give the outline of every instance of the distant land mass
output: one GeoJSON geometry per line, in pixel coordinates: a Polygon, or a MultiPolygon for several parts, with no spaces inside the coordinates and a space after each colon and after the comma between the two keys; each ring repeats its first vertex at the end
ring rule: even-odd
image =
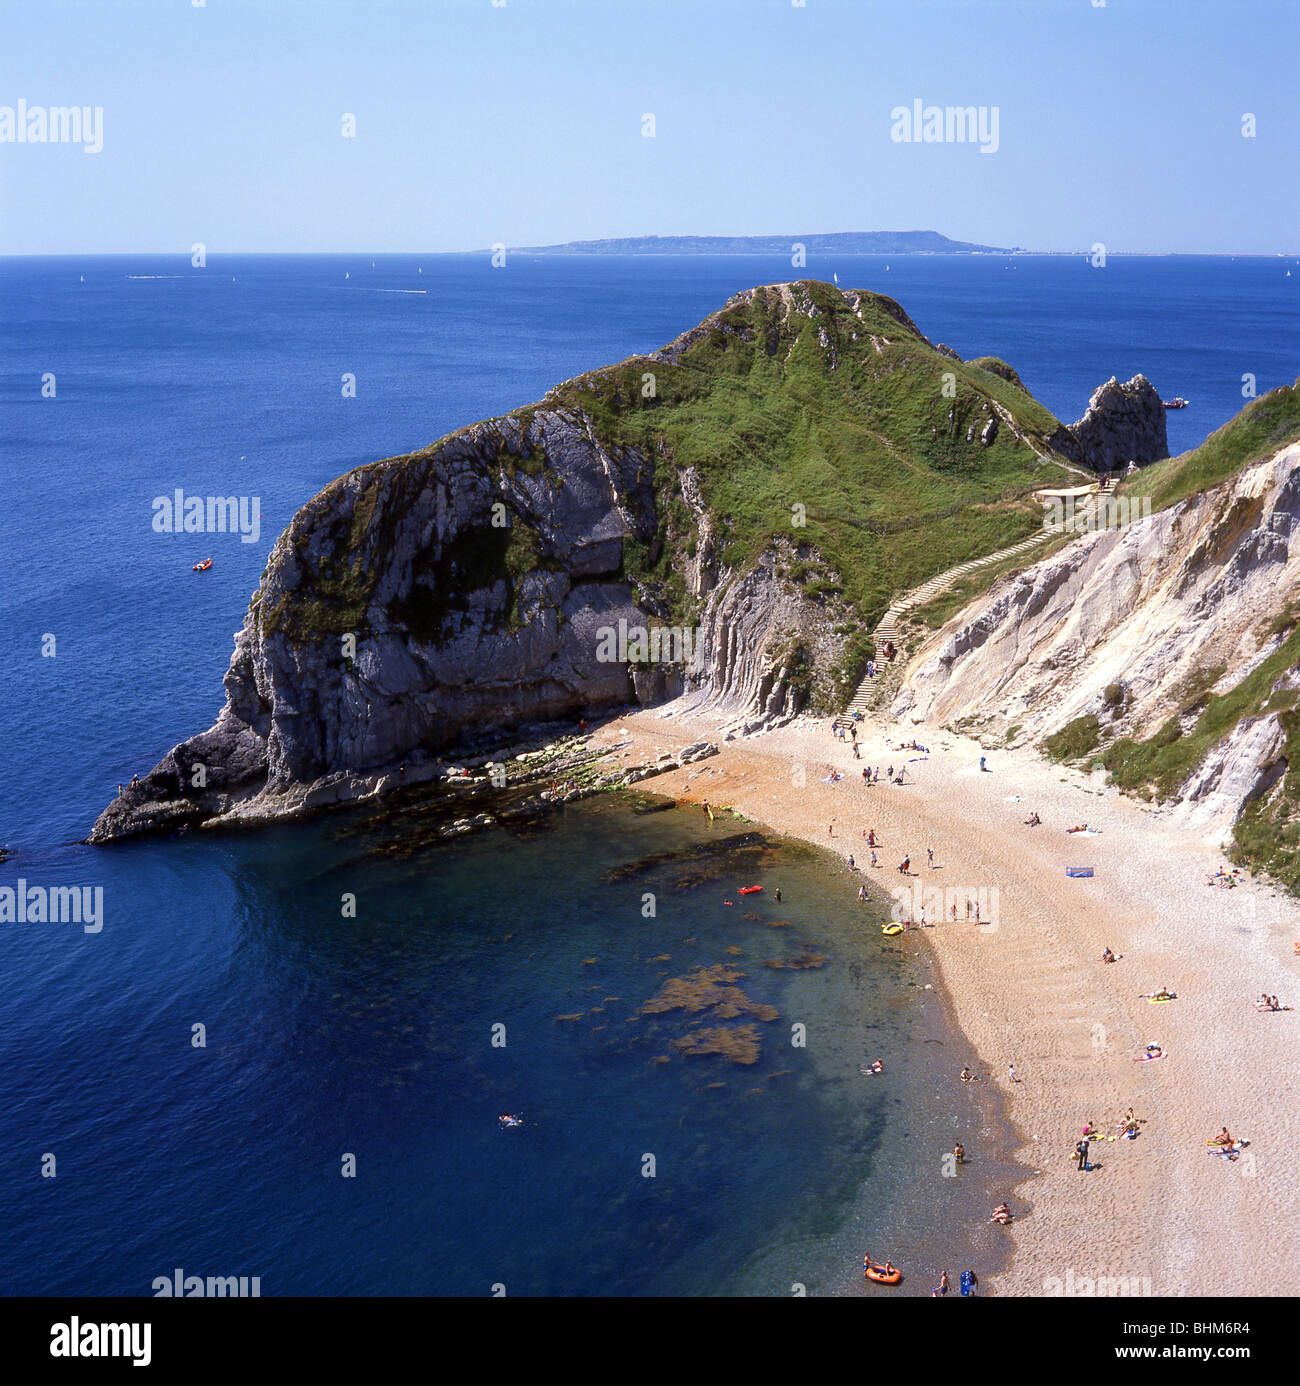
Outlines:
{"type": "Polygon", "coordinates": [[[956,241],[930,230],[750,236],[646,236],[568,242],[563,244],[520,248],[516,253],[584,255],[689,255],[722,254],[789,255],[794,244],[801,244],[809,254],[911,254],[966,253],[1009,254],[1020,250],[956,241]]]}

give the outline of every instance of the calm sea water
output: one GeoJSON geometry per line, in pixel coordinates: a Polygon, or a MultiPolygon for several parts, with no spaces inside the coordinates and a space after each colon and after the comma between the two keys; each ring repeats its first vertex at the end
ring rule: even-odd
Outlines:
{"type": "MultiPolygon", "coordinates": [[[[993,1243],[964,1247],[959,1229],[1004,1171],[992,1114],[953,1104],[953,1045],[922,958],[891,947],[857,911],[847,874],[828,855],[789,845],[681,875],[668,866],[620,883],[608,873],[651,852],[686,849],[719,832],[683,810],[642,816],[615,802],[586,803],[525,839],[497,835],[399,856],[371,850],[401,838],[401,828],[348,816],[252,835],[92,849],[78,844],[117,784],[214,718],[232,641],[272,543],[295,509],[338,473],[530,400],[573,373],[661,345],[741,288],[795,275],[782,259],[514,260],[495,272],[479,257],[213,258],[204,272],[174,258],[0,260],[0,436],[6,479],[0,550],[0,728],[7,751],[0,786],[0,884],[102,885],[104,930],[1,924],[0,1089],[9,1137],[0,1150],[0,1293],[145,1293],[159,1274],[261,1275],[264,1293],[591,1293],[842,1292],[864,1244],[915,1267],[910,1290],[960,1257],[995,1259],[993,1243]],[[700,1025],[684,1012],[640,1013],[665,981],[716,965],[735,967],[752,1002],[772,1008],[754,1064],[683,1055],[672,1044],[700,1025]],[[260,497],[259,542],[153,534],[151,499],[175,490],[260,497]],[[785,904],[721,905],[750,872],[784,886],[785,904]],[[938,1157],[957,1137],[983,1157],[959,1180],[940,1179],[938,1157]],[[857,1065],[883,1051],[887,1077],[861,1078],[857,1065]],[[808,954],[825,958],[816,968],[768,967],[808,954]],[[523,1128],[499,1130],[504,1109],[524,1111],[523,1128]],[[341,918],[342,893],[358,895],[358,918],[341,918]],[[657,894],[657,918],[641,917],[643,891],[657,894]],[[339,1176],[344,1153],[356,1155],[357,1178],[339,1176]],[[207,1048],[190,1046],[193,1024],[207,1026],[207,1048]]],[[[1006,358],[1054,413],[1073,419],[1103,378],[1140,371],[1193,406],[1169,418],[1172,448],[1190,447],[1238,410],[1246,371],[1264,392],[1297,374],[1297,308],[1290,260],[1082,260],[865,257],[813,263],[800,273],[891,293],[934,341],[1006,358]]]]}

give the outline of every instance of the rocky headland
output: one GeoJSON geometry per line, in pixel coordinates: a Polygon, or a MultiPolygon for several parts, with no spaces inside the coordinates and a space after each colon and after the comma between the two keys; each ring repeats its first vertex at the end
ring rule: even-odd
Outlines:
{"type": "Polygon", "coordinates": [[[1034,531],[1036,487],[1077,481],[1078,469],[1163,450],[1146,380],[1102,386],[1079,425],[1066,427],[1033,399],[1014,370],[991,357],[968,362],[930,343],[893,299],[807,281],[746,290],[665,348],[560,384],[538,404],[457,431],[425,450],[354,469],[303,506],[274,545],[224,676],[226,702],[214,726],[176,747],[98,817],[90,841],[298,814],[445,777],[453,750],[492,739],[499,748],[531,728],[692,693],[733,734],[779,725],[806,710],[838,709],[872,652],[868,634],[892,595],[938,559],[964,560],[1034,531]]]}

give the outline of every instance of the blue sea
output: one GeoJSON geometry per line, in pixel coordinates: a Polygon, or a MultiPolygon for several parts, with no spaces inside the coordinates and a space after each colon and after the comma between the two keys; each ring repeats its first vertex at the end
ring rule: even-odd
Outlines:
{"type": "Polygon", "coordinates": [[[143,1294],[172,1273],[261,1276],[262,1294],[721,1294],[859,1293],[864,1248],[905,1265],[912,1294],[969,1263],[996,1284],[997,1242],[974,1228],[990,1194],[1010,1188],[1009,1137],[997,1110],[952,1092],[952,1073],[972,1059],[950,1026],[923,947],[884,940],[838,858],[797,844],[724,845],[753,826],[614,799],[587,801],[521,835],[501,832],[430,847],[414,840],[401,815],[348,813],[260,832],[91,848],[80,842],[117,786],[215,718],[233,640],[273,542],[296,509],[338,474],[529,401],[569,375],[665,344],[743,287],[806,275],[891,294],[934,342],[1008,360],[1053,413],[1074,420],[1100,382],[1141,372],[1192,406],[1169,416],[1171,451],[1192,447],[1241,408],[1243,375],[1262,393],[1297,376],[1300,274],[1294,259],[1114,258],[1100,271],[1081,257],[814,257],[805,270],[762,258],[553,259],[358,255],[323,257],[121,257],[0,260],[0,442],[3,452],[0,846],[0,885],[102,886],[104,927],[0,923],[0,1111],[0,1294],[143,1294]],[[698,1020],[653,998],[716,968],[760,1010],[753,1060],[681,1052],[698,1020]],[[259,540],[155,534],[152,499],[175,491],[259,497],[259,540]],[[957,1179],[942,1177],[940,1156],[959,1138],[975,1158],[957,1179]],[[741,909],[721,903],[753,879],[770,887],[741,909]],[[864,1078],[858,1066],[880,1055],[887,1073],[864,1078]]]}

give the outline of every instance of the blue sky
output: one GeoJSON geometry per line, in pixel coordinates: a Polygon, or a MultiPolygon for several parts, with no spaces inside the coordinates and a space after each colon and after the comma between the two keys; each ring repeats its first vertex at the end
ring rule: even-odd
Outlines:
{"type": "Polygon", "coordinates": [[[1110,251],[1265,252],[1300,250],[1300,0],[942,0],[618,0],[205,0],[11,3],[0,53],[0,105],[103,107],[103,152],[89,155],[73,145],[0,143],[0,253],[185,252],[198,240],[212,252],[439,251],[638,234],[733,234],[931,228],[958,239],[1066,251],[1104,242],[1110,251]],[[919,99],[928,105],[998,107],[999,147],[893,142],[890,111],[919,99]],[[356,138],[340,134],[344,112],[356,115],[356,138]],[[1244,113],[1256,116],[1256,137],[1242,138],[1244,113]],[[643,114],[654,113],[656,135],[642,137],[643,114]]]}

